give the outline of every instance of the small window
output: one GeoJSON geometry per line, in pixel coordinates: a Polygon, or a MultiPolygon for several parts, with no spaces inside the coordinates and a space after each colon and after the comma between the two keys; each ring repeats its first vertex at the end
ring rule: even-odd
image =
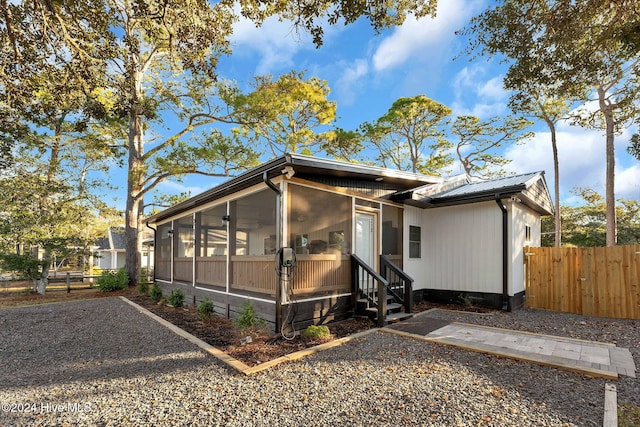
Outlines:
{"type": "Polygon", "coordinates": [[[421,258],[421,227],[417,226],[409,226],[409,258],[421,258]]]}
{"type": "Polygon", "coordinates": [[[529,225],[525,225],[525,241],[527,242],[531,242],[531,226],[529,225]]]}

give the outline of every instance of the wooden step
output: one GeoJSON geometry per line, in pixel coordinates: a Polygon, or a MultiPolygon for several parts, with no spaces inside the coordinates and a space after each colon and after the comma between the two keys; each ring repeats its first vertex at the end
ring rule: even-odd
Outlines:
{"type": "Polygon", "coordinates": [[[387,306],[387,312],[396,312],[403,308],[403,305],[398,303],[388,303],[387,306]]]}
{"type": "MultiPolygon", "coordinates": [[[[387,304],[387,315],[391,313],[393,313],[397,312],[403,308],[404,307],[400,304],[396,303],[389,303],[391,304],[387,304]]],[[[378,310],[377,307],[370,307],[365,310],[368,313],[370,313],[370,317],[374,318],[378,318],[377,317],[378,310]]]]}

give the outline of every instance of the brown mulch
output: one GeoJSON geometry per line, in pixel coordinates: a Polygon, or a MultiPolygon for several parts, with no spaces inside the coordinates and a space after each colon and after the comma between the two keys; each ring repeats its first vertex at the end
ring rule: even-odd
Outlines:
{"type": "Polygon", "coordinates": [[[242,330],[232,321],[220,316],[215,315],[206,320],[199,320],[194,306],[187,306],[176,308],[165,305],[160,305],[147,296],[132,292],[127,298],[166,320],[249,366],[254,366],[282,356],[336,339],[369,329],[375,326],[369,319],[357,318],[331,323],[327,325],[331,333],[331,338],[323,340],[310,338],[299,335],[289,339],[263,328],[254,328],[250,330],[242,330]],[[247,336],[251,336],[251,342],[243,343],[247,336]]]}
{"type": "MultiPolygon", "coordinates": [[[[165,305],[159,305],[148,296],[139,294],[135,289],[113,292],[101,292],[95,288],[84,290],[73,290],[70,294],[63,291],[50,292],[45,295],[30,293],[6,294],[0,293],[0,308],[26,305],[68,301],[92,298],[123,296],[175,325],[180,328],[248,365],[252,366],[329,341],[347,336],[373,328],[375,323],[366,318],[355,318],[327,324],[331,334],[330,339],[322,340],[309,338],[298,335],[291,339],[264,329],[241,330],[234,322],[223,317],[214,315],[205,320],[198,319],[195,307],[191,306],[176,308],[165,305]],[[247,336],[251,336],[251,342],[243,343],[247,336]]],[[[484,312],[492,310],[475,307],[452,304],[448,305],[438,304],[423,301],[416,304],[414,308],[415,313],[433,308],[440,308],[469,311],[484,312]]]]}
{"type": "MultiPolygon", "coordinates": [[[[220,316],[216,316],[204,321],[199,319],[193,306],[175,308],[165,305],[159,305],[149,297],[134,292],[126,297],[175,325],[248,365],[252,366],[335,339],[344,337],[373,328],[375,323],[366,318],[355,318],[327,324],[332,336],[329,340],[321,340],[309,338],[298,335],[291,339],[285,339],[282,335],[262,329],[256,329],[242,332],[234,322],[220,316]],[[251,336],[251,342],[246,344],[240,343],[246,336],[251,336]]],[[[441,308],[466,311],[483,312],[491,311],[491,309],[453,304],[445,305],[423,301],[415,305],[414,312],[424,311],[433,308],[441,308]]]]}

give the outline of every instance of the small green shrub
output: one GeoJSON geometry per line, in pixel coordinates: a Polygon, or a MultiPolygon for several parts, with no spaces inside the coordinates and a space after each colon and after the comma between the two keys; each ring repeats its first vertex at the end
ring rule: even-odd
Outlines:
{"type": "Polygon", "coordinates": [[[196,310],[198,316],[201,320],[210,319],[214,312],[214,304],[209,298],[204,298],[197,307],[196,310]]]}
{"type": "Polygon", "coordinates": [[[137,289],[138,293],[143,294],[148,294],[149,292],[149,283],[146,277],[141,277],[139,282],[137,286],[137,289]]]}
{"type": "Polygon", "coordinates": [[[167,299],[170,305],[177,308],[183,306],[185,296],[183,291],[177,288],[176,287],[171,293],[167,299]]]}
{"type": "Polygon", "coordinates": [[[458,299],[459,303],[465,306],[465,307],[469,307],[474,304],[473,303],[471,297],[467,294],[459,294],[458,299]]]}
{"type": "Polygon", "coordinates": [[[322,325],[318,326],[312,325],[305,329],[305,331],[301,334],[306,337],[317,339],[327,339],[331,337],[330,329],[326,326],[322,325]]]}
{"type": "Polygon", "coordinates": [[[162,290],[161,289],[158,284],[159,283],[154,283],[150,291],[150,296],[153,300],[157,302],[161,300],[163,296],[162,290]]]}
{"type": "Polygon", "coordinates": [[[99,289],[104,292],[109,292],[126,289],[128,288],[129,281],[129,277],[127,273],[124,269],[120,269],[115,272],[113,271],[103,271],[96,281],[99,289]]]}
{"type": "Polygon", "coordinates": [[[236,325],[238,325],[242,330],[266,325],[267,322],[263,319],[257,316],[255,310],[251,301],[247,300],[242,304],[242,310],[241,314],[239,318],[235,320],[236,325]]]}

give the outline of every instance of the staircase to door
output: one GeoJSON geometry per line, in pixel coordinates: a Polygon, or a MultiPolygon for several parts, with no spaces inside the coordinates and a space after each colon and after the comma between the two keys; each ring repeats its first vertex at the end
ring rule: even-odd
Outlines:
{"type": "Polygon", "coordinates": [[[356,315],[366,315],[374,320],[379,327],[385,326],[387,324],[412,317],[413,301],[412,285],[413,280],[398,267],[381,254],[380,259],[380,274],[359,257],[353,254],[351,261],[353,295],[356,315]]]}

